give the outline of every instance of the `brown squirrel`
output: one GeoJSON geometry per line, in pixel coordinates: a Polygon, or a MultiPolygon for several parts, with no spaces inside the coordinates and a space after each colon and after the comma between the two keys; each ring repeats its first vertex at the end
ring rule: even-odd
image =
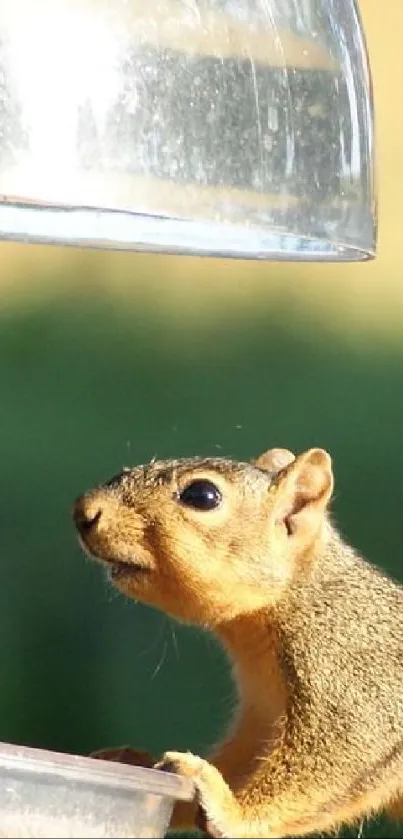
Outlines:
{"type": "MultiPolygon", "coordinates": [[[[106,564],[113,584],[123,593],[216,634],[231,658],[240,702],[228,734],[207,759],[188,753],[167,752],[155,766],[192,778],[195,788],[195,804],[177,803],[171,827],[178,829],[190,828],[204,819],[204,828],[214,837],[290,837],[330,831],[384,809],[397,818],[403,814],[403,588],[363,559],[344,542],[332,524],[327,510],[333,488],[331,457],[323,450],[315,447],[296,457],[285,449],[271,449],[252,463],[200,458],[159,461],[123,471],[108,482],[77,499],[73,515],[85,550],[106,564]]],[[[150,765],[150,759],[133,750],[117,749],[97,753],[100,757],[150,765]]]]}

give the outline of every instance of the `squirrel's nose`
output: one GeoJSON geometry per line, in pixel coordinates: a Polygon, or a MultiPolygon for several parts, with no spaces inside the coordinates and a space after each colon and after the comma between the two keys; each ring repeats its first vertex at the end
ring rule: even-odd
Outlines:
{"type": "Polygon", "coordinates": [[[102,516],[103,511],[99,496],[95,496],[92,494],[84,494],[78,498],[75,502],[73,510],[73,516],[75,524],[80,533],[87,533],[95,528],[98,524],[102,516]]]}

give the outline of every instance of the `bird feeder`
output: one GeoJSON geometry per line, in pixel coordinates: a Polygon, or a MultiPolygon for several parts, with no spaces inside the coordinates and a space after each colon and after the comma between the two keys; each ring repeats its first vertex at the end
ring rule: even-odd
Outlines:
{"type": "Polygon", "coordinates": [[[2,0],[0,11],[0,238],[11,240],[108,248],[278,260],[345,261],[374,257],[376,237],[376,209],[373,164],[373,114],[370,74],[363,32],[355,0],[147,0],[2,0]]]}

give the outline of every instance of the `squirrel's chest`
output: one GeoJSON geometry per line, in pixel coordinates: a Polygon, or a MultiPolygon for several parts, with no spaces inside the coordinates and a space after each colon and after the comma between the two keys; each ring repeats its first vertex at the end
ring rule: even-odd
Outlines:
{"type": "Polygon", "coordinates": [[[251,727],[257,730],[259,735],[271,739],[272,735],[279,733],[279,721],[285,719],[289,702],[289,688],[284,673],[278,663],[271,657],[267,660],[256,657],[242,666],[234,666],[233,674],[239,698],[239,705],[238,716],[249,719],[251,727]]]}

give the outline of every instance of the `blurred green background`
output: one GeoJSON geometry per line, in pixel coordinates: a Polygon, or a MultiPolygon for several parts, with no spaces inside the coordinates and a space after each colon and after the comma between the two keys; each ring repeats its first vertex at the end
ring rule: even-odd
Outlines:
{"type": "MultiPolygon", "coordinates": [[[[402,116],[395,111],[403,82],[400,58],[403,11],[401,0],[388,0],[381,11],[377,0],[361,0],[372,60],[378,119],[378,159],[381,205],[379,257],[374,264],[334,266],[282,266],[181,258],[102,253],[2,244],[0,248],[0,339],[2,504],[0,511],[2,582],[0,589],[0,668],[3,675],[0,696],[0,740],[83,754],[97,747],[127,743],[158,753],[166,748],[203,750],[217,737],[231,705],[232,691],[225,662],[215,644],[194,630],[181,628],[147,608],[124,600],[109,588],[101,571],[81,554],[69,515],[74,496],[127,465],[165,456],[223,454],[246,459],[273,445],[300,450],[312,445],[324,446],[333,454],[336,476],[334,515],[346,537],[367,556],[403,580],[401,540],[403,387],[403,260],[401,248],[402,116]]],[[[362,826],[362,836],[403,836],[403,828],[382,823],[362,826]]]]}

